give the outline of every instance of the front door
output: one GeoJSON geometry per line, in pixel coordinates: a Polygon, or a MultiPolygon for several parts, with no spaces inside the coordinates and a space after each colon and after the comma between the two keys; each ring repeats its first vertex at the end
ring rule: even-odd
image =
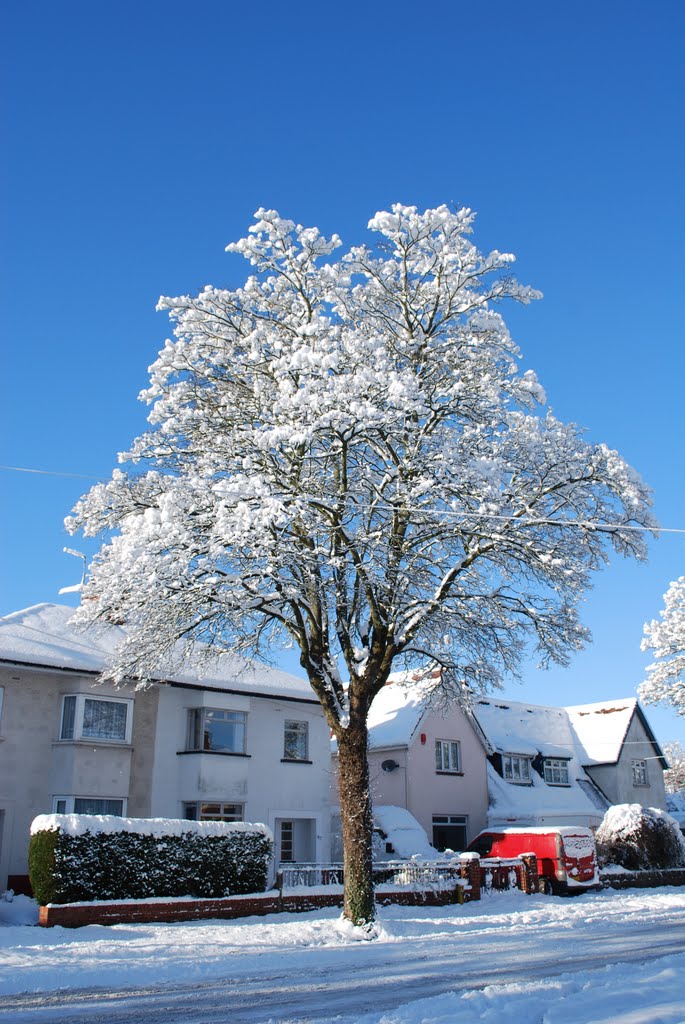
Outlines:
{"type": "Polygon", "coordinates": [[[316,857],[315,834],[315,819],[294,819],[278,819],[276,823],[277,851],[277,860],[281,863],[312,863],[316,857]]]}
{"type": "Polygon", "coordinates": [[[434,815],[432,820],[433,828],[432,846],[440,852],[451,850],[456,852],[463,851],[467,846],[466,829],[466,817],[454,815],[434,815]]]}

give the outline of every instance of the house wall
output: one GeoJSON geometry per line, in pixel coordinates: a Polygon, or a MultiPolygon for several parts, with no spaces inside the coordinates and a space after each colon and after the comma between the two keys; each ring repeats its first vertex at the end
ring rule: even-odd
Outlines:
{"type": "MultiPolygon", "coordinates": [[[[141,715],[137,722],[138,707],[154,708],[154,699],[140,695],[133,701],[133,690],[94,683],[93,677],[51,669],[1,666],[0,685],[5,689],[0,724],[0,811],[2,818],[2,834],[0,838],[0,886],[5,887],[9,876],[25,876],[29,873],[27,856],[31,822],[38,814],[53,813],[55,797],[89,797],[126,800],[130,797],[132,764],[138,759],[137,787],[142,793],[137,805],[144,806],[143,792],[149,791],[150,771],[149,756],[144,752],[153,746],[154,714],[141,715]],[[63,697],[70,694],[91,694],[95,697],[131,698],[130,712],[133,716],[133,744],[87,740],[60,740],[60,732],[63,697]]],[[[137,813],[130,801],[125,806],[127,814],[137,813]]]]}
{"type": "Polygon", "coordinates": [[[28,876],[27,856],[30,825],[36,815],[53,812],[55,797],[122,798],[129,817],[181,817],[186,802],[214,801],[244,803],[246,820],[268,824],[274,831],[278,847],[280,820],[292,822],[296,855],[313,860],[329,859],[329,734],[319,705],[160,685],[144,690],[95,683],[92,676],[58,670],[0,666],[0,685],[3,699],[0,720],[0,891],[7,886],[8,875],[28,876]],[[63,696],[72,694],[131,699],[132,728],[131,743],[59,739],[63,696]],[[247,711],[247,757],[185,753],[188,708],[201,706],[247,711]],[[309,722],[309,763],[283,762],[284,720],[309,722]]]}
{"type": "Polygon", "coordinates": [[[369,756],[372,799],[377,804],[389,804],[404,807],[418,820],[432,842],[433,815],[452,815],[466,817],[467,842],[485,827],[488,799],[485,755],[483,748],[467,718],[460,709],[455,708],[444,716],[434,712],[426,713],[407,748],[373,749],[369,756]],[[435,745],[437,740],[457,740],[460,744],[462,774],[441,774],[436,771],[435,745]],[[381,769],[382,762],[389,758],[396,760],[401,766],[388,774],[381,769]]]}
{"type": "Polygon", "coordinates": [[[655,756],[654,749],[638,715],[634,714],[625,738],[618,761],[614,764],[591,766],[586,768],[587,773],[597,784],[612,804],[636,803],[666,810],[666,798],[662,768],[659,759],[655,756]],[[645,759],[647,764],[647,785],[634,785],[633,778],[632,764],[633,759],[645,759]]]}
{"type": "Polygon", "coordinates": [[[178,817],[183,815],[185,803],[202,802],[242,803],[245,821],[265,823],[274,831],[278,855],[280,820],[296,822],[296,855],[299,860],[304,851],[308,860],[328,860],[330,843],[329,774],[329,732],[318,704],[168,685],[159,688],[158,733],[152,776],[151,803],[153,816],[178,817]],[[247,712],[246,756],[215,753],[186,751],[188,710],[201,707],[247,712]],[[283,761],[285,720],[306,721],[309,725],[309,763],[283,761]]]}

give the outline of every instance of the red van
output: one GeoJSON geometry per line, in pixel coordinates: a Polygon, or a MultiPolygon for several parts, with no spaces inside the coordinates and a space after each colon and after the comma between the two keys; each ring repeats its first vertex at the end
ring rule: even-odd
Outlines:
{"type": "Polygon", "coordinates": [[[506,828],[485,830],[478,834],[467,848],[468,852],[476,852],[483,858],[513,858],[525,853],[534,853],[537,857],[540,892],[560,894],[582,891],[599,886],[596,851],[593,833],[590,829],[578,826],[565,826],[554,828],[506,828]]]}

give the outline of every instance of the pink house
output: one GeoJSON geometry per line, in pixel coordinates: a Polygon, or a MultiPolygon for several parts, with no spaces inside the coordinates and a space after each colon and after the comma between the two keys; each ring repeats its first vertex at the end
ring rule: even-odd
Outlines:
{"type": "Polygon", "coordinates": [[[455,704],[446,705],[438,700],[435,675],[420,683],[415,673],[405,673],[393,677],[373,702],[369,718],[370,753],[369,762],[373,805],[392,805],[405,808],[418,820],[436,850],[463,850],[471,839],[486,826],[488,799],[486,761],[483,746],[468,715],[455,704]]]}

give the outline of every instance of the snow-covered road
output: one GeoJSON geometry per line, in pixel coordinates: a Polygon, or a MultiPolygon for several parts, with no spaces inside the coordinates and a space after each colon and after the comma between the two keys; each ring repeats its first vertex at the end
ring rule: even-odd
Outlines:
{"type": "Polygon", "coordinates": [[[465,908],[385,908],[382,912],[382,935],[372,943],[354,941],[332,911],[231,922],[95,927],[73,931],[13,927],[0,930],[0,1024],[59,1021],[63,1024],[145,1022],[160,1024],[229,1021],[233,1024],[265,1024],[269,1022],[366,1022],[376,1024],[417,1024],[421,1021],[536,1021],[554,1024],[595,1020],[674,1024],[685,1021],[685,895],[673,888],[647,892],[601,893],[566,899],[500,893],[465,908]],[[604,1017],[593,1015],[604,998],[611,1010],[604,1017]]]}

